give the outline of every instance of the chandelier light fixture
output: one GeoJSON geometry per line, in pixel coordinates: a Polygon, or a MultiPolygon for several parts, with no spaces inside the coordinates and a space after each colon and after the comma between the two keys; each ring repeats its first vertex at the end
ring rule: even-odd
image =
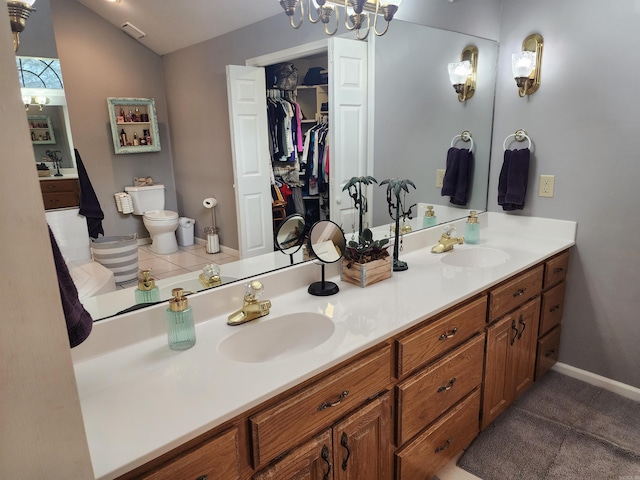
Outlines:
{"type": "Polygon", "coordinates": [[[327,35],[333,35],[338,31],[340,20],[340,11],[339,7],[343,7],[345,28],[350,31],[355,30],[357,38],[361,40],[366,39],[371,29],[371,19],[369,15],[373,14],[373,31],[378,36],[384,35],[388,30],[391,21],[398,10],[402,0],[280,0],[280,4],[289,18],[291,27],[298,29],[303,23],[305,15],[305,2],[308,21],[312,23],[324,23],[324,30],[327,35]],[[378,31],[378,19],[381,15],[386,23],[383,31],[378,31]],[[294,20],[297,11],[298,21],[294,20]],[[366,29],[363,28],[366,22],[366,29]]]}
{"type": "Polygon", "coordinates": [[[13,33],[13,38],[14,52],[18,51],[19,43],[19,34],[26,28],[26,20],[35,9],[32,6],[36,0],[7,0],[7,6],[10,19],[11,29],[13,33]]]}

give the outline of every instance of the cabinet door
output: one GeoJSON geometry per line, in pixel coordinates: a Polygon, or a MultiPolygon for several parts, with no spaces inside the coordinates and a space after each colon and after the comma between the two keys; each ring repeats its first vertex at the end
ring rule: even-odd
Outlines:
{"type": "Polygon", "coordinates": [[[278,480],[282,479],[293,480],[331,480],[334,478],[333,467],[333,463],[331,431],[327,430],[318,436],[293,450],[277,462],[254,475],[252,480],[278,480]]]}
{"type": "Polygon", "coordinates": [[[485,362],[485,377],[481,429],[485,428],[522,393],[533,383],[535,368],[538,323],[540,307],[540,298],[535,298],[487,329],[487,342],[485,362]]]}
{"type": "Polygon", "coordinates": [[[511,354],[511,378],[512,382],[510,403],[520,396],[534,381],[537,340],[538,325],[540,309],[540,299],[536,298],[526,304],[514,313],[518,333],[511,354]]]}
{"type": "Polygon", "coordinates": [[[363,407],[333,427],[333,442],[335,467],[334,480],[390,480],[392,476],[392,440],[391,436],[392,412],[390,394],[387,393],[363,407]]]}
{"type": "Polygon", "coordinates": [[[485,375],[484,385],[481,428],[483,429],[495,419],[509,404],[511,396],[506,379],[510,376],[510,363],[509,359],[512,344],[517,336],[517,330],[512,329],[512,324],[516,321],[512,314],[487,328],[486,340],[485,375]]]}

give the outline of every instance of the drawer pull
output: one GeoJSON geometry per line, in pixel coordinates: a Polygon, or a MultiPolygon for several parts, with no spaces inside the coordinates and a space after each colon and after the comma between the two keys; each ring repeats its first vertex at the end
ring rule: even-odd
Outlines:
{"type": "Polygon", "coordinates": [[[329,475],[331,471],[331,464],[329,460],[329,451],[327,446],[325,445],[324,444],[321,453],[321,458],[326,462],[327,466],[327,470],[323,477],[323,480],[329,480],[329,475]]]}
{"type": "Polygon", "coordinates": [[[346,433],[347,432],[343,432],[341,438],[341,446],[345,448],[346,452],[346,456],[343,461],[342,466],[343,471],[347,471],[348,462],[351,453],[348,444],[348,437],[346,433]]]}
{"type": "Polygon", "coordinates": [[[447,385],[440,386],[437,391],[437,393],[441,393],[441,392],[450,390],[453,386],[456,380],[456,378],[454,377],[450,379],[447,385]]]}
{"type": "Polygon", "coordinates": [[[527,288],[523,288],[521,289],[520,289],[514,293],[513,294],[512,296],[515,298],[516,297],[522,296],[525,293],[526,289],[527,288]]]}
{"type": "Polygon", "coordinates": [[[555,305],[549,308],[549,313],[552,313],[560,308],[560,305],[555,305]]]}
{"type": "Polygon", "coordinates": [[[343,399],[346,398],[350,391],[346,390],[340,394],[338,399],[334,402],[325,402],[321,404],[318,408],[318,411],[321,411],[327,408],[334,407],[340,404],[343,399]]]}
{"type": "Polygon", "coordinates": [[[439,338],[440,341],[454,337],[458,330],[457,326],[456,328],[455,326],[451,331],[450,333],[444,332],[439,338]]]}
{"type": "Polygon", "coordinates": [[[452,437],[449,437],[447,440],[445,445],[440,446],[435,449],[435,453],[438,453],[447,449],[450,447],[452,441],[452,437]]]}
{"type": "Polygon", "coordinates": [[[553,270],[553,274],[557,274],[562,272],[565,269],[562,267],[558,267],[553,270]]]}
{"type": "Polygon", "coordinates": [[[517,337],[519,332],[515,322],[515,319],[512,319],[511,329],[515,331],[514,335],[510,342],[511,345],[513,345],[517,337]]]}
{"type": "Polygon", "coordinates": [[[197,477],[196,480],[206,480],[208,479],[208,475],[204,475],[197,477]]]}
{"type": "Polygon", "coordinates": [[[546,358],[553,356],[555,353],[555,349],[550,349],[545,352],[545,357],[548,357],[546,358]]]}

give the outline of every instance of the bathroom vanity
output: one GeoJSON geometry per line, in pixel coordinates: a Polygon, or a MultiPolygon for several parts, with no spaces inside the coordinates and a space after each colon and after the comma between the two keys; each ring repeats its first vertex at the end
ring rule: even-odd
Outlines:
{"type": "MultiPolygon", "coordinates": [[[[341,282],[339,294],[322,298],[308,296],[305,286],[318,279],[319,267],[310,262],[259,277],[272,304],[271,315],[239,327],[226,326],[226,316],[241,304],[244,285],[229,285],[189,297],[197,322],[197,344],[190,350],[177,353],[167,349],[163,306],[96,323],[90,339],[72,351],[87,436],[97,478],[176,478],[257,479],[294,478],[305,471],[306,478],[428,479],[468,444],[556,360],[569,248],[574,244],[576,223],[489,213],[480,215],[482,228],[480,245],[457,245],[452,252],[439,255],[428,252],[440,235],[442,228],[424,230],[405,237],[403,257],[410,269],[364,289],[341,282]],[[283,336],[277,322],[299,317],[301,328],[291,322],[283,336]]],[[[328,270],[329,277],[338,275],[337,267],[328,270]]]]}
{"type": "Polygon", "coordinates": [[[80,196],[79,178],[57,177],[59,178],[49,178],[45,180],[40,180],[40,186],[43,198],[45,210],[51,210],[60,208],[75,207],[79,206],[80,196]]]}

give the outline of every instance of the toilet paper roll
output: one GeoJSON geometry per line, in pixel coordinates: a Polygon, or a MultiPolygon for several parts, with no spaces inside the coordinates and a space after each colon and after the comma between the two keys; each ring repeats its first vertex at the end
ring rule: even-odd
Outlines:
{"type": "Polygon", "coordinates": [[[217,205],[217,201],[215,198],[211,197],[204,199],[203,204],[204,207],[209,209],[214,207],[217,205]]]}

